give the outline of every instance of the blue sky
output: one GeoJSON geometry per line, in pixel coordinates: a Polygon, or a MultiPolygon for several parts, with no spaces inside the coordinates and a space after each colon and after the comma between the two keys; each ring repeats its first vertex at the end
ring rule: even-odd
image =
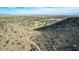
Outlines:
{"type": "Polygon", "coordinates": [[[68,7],[69,8],[65,7],[51,7],[53,8],[49,7],[44,7],[46,8],[42,7],[0,7],[0,14],[3,14],[1,15],[6,14],[11,15],[9,14],[14,15],[73,15],[71,16],[75,15],[79,16],[79,8],[77,7],[73,8],[75,7],[72,8],[68,7]]]}

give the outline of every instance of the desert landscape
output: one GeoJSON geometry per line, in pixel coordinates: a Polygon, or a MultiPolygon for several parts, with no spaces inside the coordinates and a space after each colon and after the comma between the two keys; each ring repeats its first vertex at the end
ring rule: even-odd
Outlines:
{"type": "Polygon", "coordinates": [[[46,26],[59,22],[68,17],[66,16],[0,16],[0,51],[41,51],[39,50],[44,51],[48,50],[48,48],[46,48],[45,44],[45,40],[43,36],[42,36],[40,32],[36,31],[35,29],[46,26]]]}
{"type": "Polygon", "coordinates": [[[75,17],[65,16],[0,16],[0,51],[78,51],[79,49],[79,39],[78,41],[79,35],[79,18],[76,16],[77,17],[73,16],[75,17]]]}

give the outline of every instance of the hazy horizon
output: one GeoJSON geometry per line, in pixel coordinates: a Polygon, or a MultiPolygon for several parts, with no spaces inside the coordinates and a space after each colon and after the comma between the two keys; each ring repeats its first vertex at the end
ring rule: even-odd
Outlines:
{"type": "Polygon", "coordinates": [[[53,15],[57,16],[55,15],[60,16],[79,16],[79,8],[77,7],[0,7],[0,15],[25,15],[23,16],[27,15],[25,16],[36,15],[49,15],[47,16],[51,15],[53,15]]]}

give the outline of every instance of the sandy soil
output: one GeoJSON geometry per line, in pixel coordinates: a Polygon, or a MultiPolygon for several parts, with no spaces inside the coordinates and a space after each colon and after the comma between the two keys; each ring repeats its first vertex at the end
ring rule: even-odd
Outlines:
{"type": "MultiPolygon", "coordinates": [[[[54,23],[55,23],[59,20],[56,21],[51,19],[54,18],[52,16],[46,17],[47,16],[43,17],[35,17],[29,16],[31,17],[27,16],[28,17],[23,16],[19,17],[21,16],[0,16],[0,51],[34,51],[47,50],[47,47],[46,49],[44,42],[45,42],[44,38],[45,39],[39,32],[34,30],[34,29],[44,26],[54,23]]],[[[62,16],[61,19],[63,19],[62,16]]]]}

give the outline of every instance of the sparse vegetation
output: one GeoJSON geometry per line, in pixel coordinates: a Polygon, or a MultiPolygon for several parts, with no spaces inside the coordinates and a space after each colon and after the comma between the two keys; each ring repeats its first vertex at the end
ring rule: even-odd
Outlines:
{"type": "Polygon", "coordinates": [[[1,52],[3,50],[13,51],[20,50],[30,51],[41,50],[46,50],[46,48],[44,44],[43,36],[39,36],[40,34],[36,31],[34,29],[44,26],[51,25],[49,24],[55,23],[64,19],[66,17],[60,16],[0,16],[0,48],[1,52]],[[56,19],[60,19],[61,20],[56,20],[56,19]]]}

